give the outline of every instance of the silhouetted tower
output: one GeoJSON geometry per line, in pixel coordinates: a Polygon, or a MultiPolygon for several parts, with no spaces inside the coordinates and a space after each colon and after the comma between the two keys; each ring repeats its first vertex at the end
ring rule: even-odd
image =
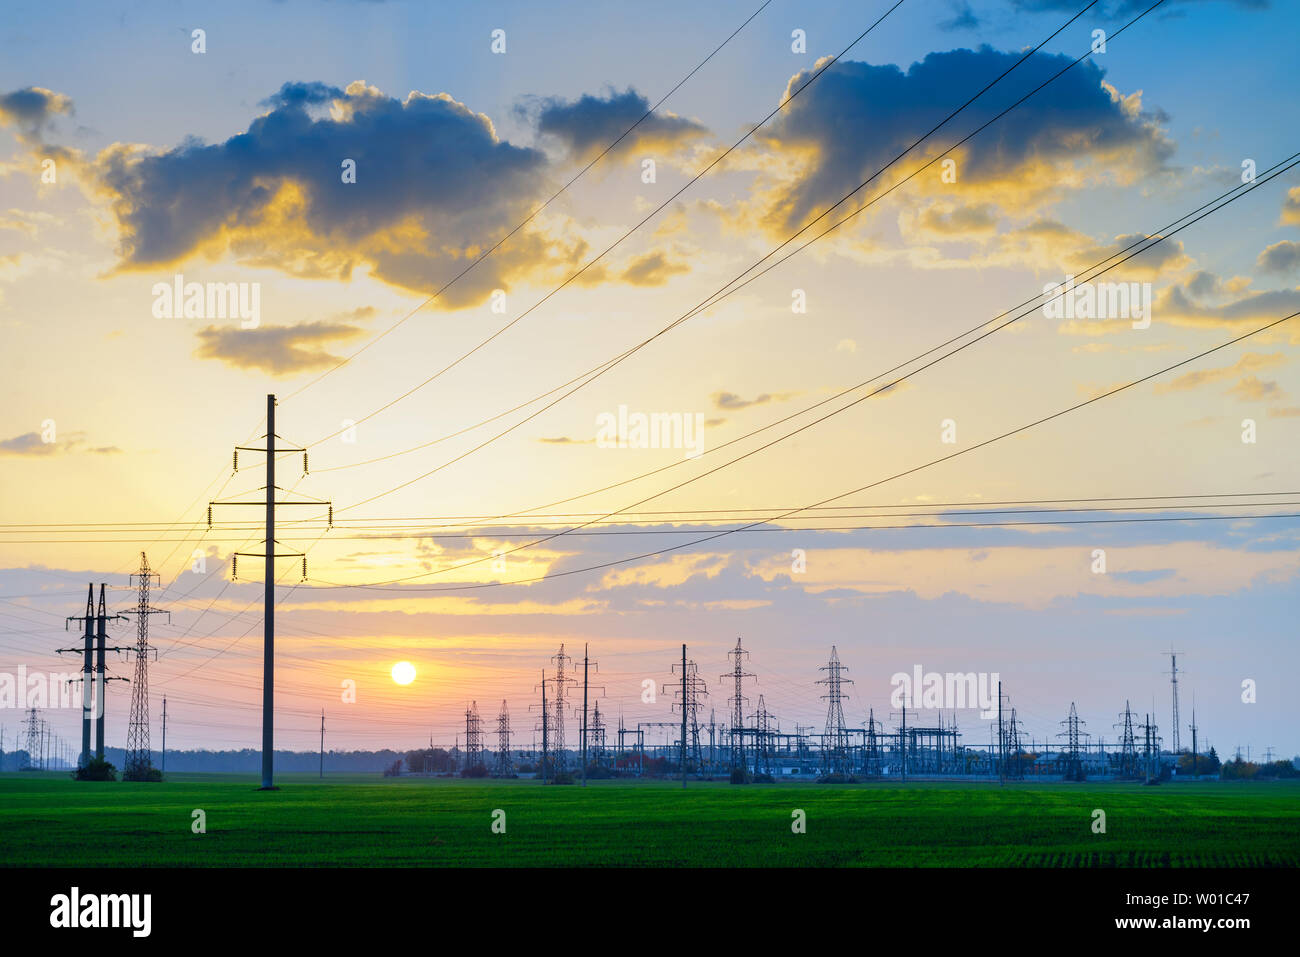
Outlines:
{"type": "Polygon", "coordinates": [[[1113,726],[1121,731],[1120,744],[1120,762],[1119,771],[1122,776],[1130,777],[1138,774],[1139,766],[1136,741],[1133,720],[1134,716],[1131,710],[1130,703],[1126,700],[1125,712],[1120,716],[1121,720],[1113,726]]]}
{"type": "MultiPolygon", "coordinates": [[[[870,776],[879,776],[881,772],[881,755],[877,729],[879,725],[874,718],[874,710],[869,708],[869,716],[867,724],[863,762],[863,772],[870,776]]],[[[882,731],[884,726],[880,726],[882,731]]]]}
{"type": "Polygon", "coordinates": [[[834,645],[828,665],[818,669],[827,672],[827,678],[817,680],[817,684],[827,684],[828,693],[821,697],[828,702],[828,707],[823,738],[823,769],[829,772],[848,773],[849,769],[849,744],[842,702],[848,696],[842,692],[842,685],[853,681],[843,676],[847,670],[841,665],[834,645]]]}
{"type": "Polygon", "coordinates": [[[1023,778],[1023,765],[1022,758],[1023,746],[1020,734],[1020,724],[1017,718],[1016,709],[1011,707],[1009,723],[1006,730],[1006,753],[1007,775],[1014,779],[1023,778]]]}
{"type": "Polygon", "coordinates": [[[674,710],[679,709],[683,717],[683,751],[684,769],[693,766],[697,773],[703,771],[703,757],[699,732],[699,710],[708,694],[705,682],[698,674],[698,668],[694,660],[687,660],[681,665],[673,665],[673,671],[681,677],[680,687],[674,691],[674,710]]]}
{"type": "Polygon", "coordinates": [[[1198,774],[1198,753],[1197,736],[1198,730],[1195,713],[1195,698],[1193,695],[1193,704],[1192,719],[1189,728],[1192,734],[1192,775],[1198,774]]]}
{"type": "Polygon", "coordinates": [[[465,767],[467,771],[483,764],[483,745],[481,720],[477,710],[476,700],[466,710],[466,734],[465,767]]]}
{"type": "Polygon", "coordinates": [[[511,756],[511,729],[507,701],[503,700],[497,720],[497,741],[498,745],[496,763],[496,775],[503,777],[510,776],[513,772],[511,756]]]}
{"type": "Polygon", "coordinates": [[[765,772],[770,774],[772,769],[771,758],[771,736],[774,730],[772,719],[774,716],[766,710],[764,696],[760,694],[758,701],[757,710],[751,717],[755,743],[754,768],[755,773],[765,772]]]}
{"type": "Polygon", "coordinates": [[[33,707],[28,711],[28,716],[23,723],[26,727],[25,744],[26,759],[22,769],[31,769],[37,765],[33,763],[39,759],[41,743],[41,720],[37,709],[33,707]]]}
{"type": "Polygon", "coordinates": [[[754,678],[753,674],[745,672],[743,661],[749,657],[749,653],[742,648],[741,640],[738,636],[736,647],[728,653],[728,657],[733,659],[733,667],[731,672],[720,676],[720,681],[730,677],[734,682],[733,696],[727,701],[731,707],[730,727],[731,766],[733,770],[745,767],[744,744],[744,709],[748,699],[743,694],[743,682],[745,678],[754,678]]]}
{"type": "MultiPolygon", "coordinates": [[[[138,589],[137,605],[134,613],[137,624],[137,641],[134,649],[135,665],[124,772],[124,780],[146,780],[152,768],[150,742],[148,666],[151,651],[148,638],[150,614],[168,614],[150,605],[150,585],[157,574],[150,570],[146,554],[140,552],[141,564],[135,576],[138,589]]],[[[104,614],[103,605],[104,597],[101,589],[101,614],[104,614]]]]}
{"type": "Polygon", "coordinates": [[[603,766],[606,750],[606,729],[603,717],[599,707],[599,702],[595,701],[591,724],[588,735],[588,745],[591,763],[597,766],[603,766]]]}
{"type": "Polygon", "coordinates": [[[1143,745],[1142,756],[1143,772],[1147,781],[1157,780],[1160,776],[1159,760],[1160,740],[1157,733],[1159,728],[1152,721],[1152,715],[1146,715],[1146,721],[1139,727],[1143,735],[1143,745]]]}
{"type": "Polygon", "coordinates": [[[1072,701],[1068,718],[1060,723],[1066,727],[1066,731],[1057,734],[1057,737],[1064,737],[1068,740],[1065,749],[1065,766],[1064,773],[1066,780],[1083,780],[1085,776],[1083,768],[1081,743],[1081,739],[1089,736],[1084,732],[1080,732],[1081,725],[1085,723],[1078,718],[1076,704],[1072,701]]]}
{"type": "Polygon", "coordinates": [[[1173,753],[1177,754],[1180,749],[1180,738],[1179,731],[1180,723],[1179,716],[1177,655],[1181,653],[1171,649],[1168,653],[1171,660],[1171,669],[1169,673],[1171,677],[1172,711],[1172,734],[1171,741],[1173,753]]]}
{"type": "Polygon", "coordinates": [[[564,771],[567,766],[567,758],[565,752],[565,716],[564,712],[566,685],[575,681],[577,677],[567,673],[567,667],[572,661],[572,657],[565,655],[563,643],[557,655],[551,659],[556,665],[555,675],[551,680],[553,696],[553,713],[550,723],[550,743],[554,769],[557,773],[564,771]]]}
{"type": "MultiPolygon", "coordinates": [[[[539,764],[540,772],[543,783],[546,783],[549,767],[550,758],[549,751],[549,735],[550,729],[548,704],[546,690],[547,680],[543,669],[540,688],[542,696],[540,708],[542,739],[542,752],[539,764]]],[[[530,712],[535,705],[530,705],[530,712]]]]}

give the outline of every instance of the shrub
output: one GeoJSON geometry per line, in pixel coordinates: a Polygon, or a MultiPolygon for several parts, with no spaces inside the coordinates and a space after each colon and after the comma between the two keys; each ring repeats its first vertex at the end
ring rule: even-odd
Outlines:
{"type": "Polygon", "coordinates": [[[83,767],[79,767],[71,773],[74,780],[89,781],[116,781],[116,767],[106,760],[93,758],[83,767]]]}

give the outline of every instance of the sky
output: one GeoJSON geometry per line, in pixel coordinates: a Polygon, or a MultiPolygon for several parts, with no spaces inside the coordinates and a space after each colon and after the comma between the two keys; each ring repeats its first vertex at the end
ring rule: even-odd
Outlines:
{"type": "MultiPolygon", "coordinates": [[[[728,721],[728,649],[749,649],[746,715],[763,699],[784,730],[824,723],[823,667],[834,645],[851,678],[846,718],[894,723],[891,675],[913,671],[998,673],[1029,737],[1053,740],[1073,701],[1092,736],[1112,741],[1126,700],[1170,733],[1169,649],[1179,652],[1183,744],[1194,694],[1201,736],[1221,752],[1300,754],[1296,705],[1282,681],[1296,670],[1297,552],[1300,318],[1255,331],[1300,310],[1300,168],[1263,180],[1300,148],[1295,6],[1276,0],[1113,1],[1045,0],[837,3],[465,4],[291,0],[221,4],[78,4],[8,12],[0,43],[0,673],[71,671],[65,617],[83,613],[86,582],[107,582],[114,609],[129,610],[141,550],[156,572],[150,682],[155,740],[165,693],[170,748],[259,746],[262,511],[210,500],[256,501],[267,481],[254,448],[264,441],[266,395],[277,394],[276,442],[310,451],[277,459],[282,498],[319,503],[280,508],[282,558],[277,563],[277,747],[314,749],[324,709],[335,749],[453,743],[472,701],[491,727],[504,699],[525,747],[558,649],[600,663],[591,683],[607,722],[672,721],[672,666],[684,641],[710,691],[702,716],[728,721]],[[1115,266],[1096,280],[1150,293],[1144,314],[1055,314],[1034,297],[1101,261],[1115,266]],[[676,418],[665,448],[609,439],[640,414],[676,418]],[[1235,189],[1233,202],[1174,232],[1181,218],[1235,189]],[[416,664],[417,680],[398,687],[388,671],[400,659],[416,664]],[[245,313],[214,308],[229,287],[245,313]]],[[[124,743],[129,686],[109,683],[109,745],[124,743]]],[[[956,714],[968,744],[987,743],[990,723],[970,709],[956,714]]],[[[79,711],[55,708],[47,717],[65,739],[76,739],[79,711]]],[[[8,747],[22,714],[0,708],[8,747]]]]}

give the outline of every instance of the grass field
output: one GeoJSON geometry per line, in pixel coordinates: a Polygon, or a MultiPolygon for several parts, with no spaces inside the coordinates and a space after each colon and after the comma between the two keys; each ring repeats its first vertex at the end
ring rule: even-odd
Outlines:
{"type": "Polygon", "coordinates": [[[1021,784],[879,783],[839,786],[796,784],[733,786],[723,783],[690,783],[604,781],[578,786],[543,787],[534,781],[391,780],[376,776],[282,776],[280,792],[256,792],[252,776],[174,775],[163,784],[77,783],[62,774],[0,774],[0,863],[10,866],[371,866],[1049,866],[1300,866],[1300,784],[1186,783],[1150,787],[1112,784],[1021,784]],[[493,809],[506,811],[506,834],[491,832],[493,809]],[[1106,811],[1106,834],[1092,833],[1094,808],[1106,811]],[[193,810],[206,812],[206,834],[192,833],[193,810]],[[806,834],[792,833],[793,810],[806,813],[806,834]]]}

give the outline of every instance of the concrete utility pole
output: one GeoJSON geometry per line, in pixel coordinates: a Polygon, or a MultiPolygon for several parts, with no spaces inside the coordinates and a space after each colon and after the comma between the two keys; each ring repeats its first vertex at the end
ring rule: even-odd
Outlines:
{"type": "Polygon", "coordinates": [[[266,473],[264,585],[264,672],[262,730],[262,790],[273,789],[274,687],[274,633],[275,485],[275,413],[276,401],[273,394],[267,395],[266,473]]]}
{"type": "Polygon", "coordinates": [[[167,700],[164,695],[163,699],[162,716],[162,740],[161,763],[161,771],[165,776],[166,740],[167,714],[167,700]]]}
{"type": "Polygon", "coordinates": [[[232,556],[232,580],[237,579],[237,560],[241,555],[264,558],[264,614],[262,741],[262,790],[275,790],[273,779],[274,732],[274,650],[275,558],[294,557],[302,559],[302,581],[307,577],[306,555],[300,552],[277,553],[275,549],[275,511],[277,506],[292,505],[312,505],[327,508],[328,521],[327,528],[332,528],[332,504],[326,500],[277,500],[275,478],[277,453],[301,452],[303,456],[303,476],[308,473],[307,451],[302,448],[278,445],[275,427],[276,396],[267,394],[267,417],[266,447],[235,447],[233,462],[236,472],[238,467],[238,451],[263,452],[266,463],[266,485],[263,503],[231,500],[209,502],[208,523],[212,525],[212,506],[217,505],[261,505],[265,510],[265,537],[263,554],[235,552],[232,556]]]}
{"type": "Polygon", "coordinates": [[[323,752],[325,732],[325,713],[322,709],[321,719],[320,738],[320,765],[319,776],[323,781],[323,752]]]}
{"type": "Polygon", "coordinates": [[[583,714],[581,736],[581,786],[586,787],[586,779],[588,728],[588,644],[584,643],[583,694],[583,714]]]}
{"type": "MultiPolygon", "coordinates": [[[[93,649],[94,633],[93,582],[88,587],[84,634],[84,653],[82,673],[82,738],[79,765],[84,768],[89,763],[91,756],[91,726],[94,721],[93,708],[93,649]]],[[[101,714],[103,713],[101,701],[101,714]]]]}
{"type": "Polygon", "coordinates": [[[105,688],[107,680],[127,680],[122,678],[107,678],[105,674],[107,651],[118,653],[133,649],[117,647],[108,648],[106,644],[108,618],[119,619],[120,615],[107,616],[105,602],[105,584],[101,583],[98,612],[95,607],[93,583],[89,583],[85,616],[68,616],[66,622],[85,621],[84,648],[56,649],[56,653],[83,654],[83,669],[81,679],[83,696],[82,755],[80,763],[84,768],[91,758],[90,743],[91,723],[96,724],[96,755],[100,761],[104,756],[104,726],[106,715],[105,688]],[[92,709],[91,688],[94,684],[94,704],[92,709]],[[97,650],[97,660],[92,659],[92,649],[97,650]]]}

